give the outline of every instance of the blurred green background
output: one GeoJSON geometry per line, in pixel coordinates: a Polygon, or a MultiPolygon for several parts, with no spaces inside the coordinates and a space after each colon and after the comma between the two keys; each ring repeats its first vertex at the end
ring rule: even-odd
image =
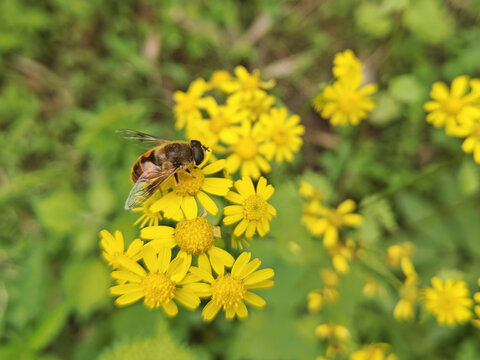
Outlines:
{"type": "Polygon", "coordinates": [[[413,323],[396,323],[391,311],[399,296],[390,288],[386,302],[361,298],[361,283],[370,270],[358,264],[342,281],[340,302],[314,316],[306,311],[306,293],[320,286],[319,269],[330,265],[320,243],[311,239],[301,224],[301,200],[296,192],[300,178],[330,186],[333,204],[350,196],[360,202],[365,224],[359,233],[362,241],[381,250],[400,241],[412,241],[418,249],[413,259],[424,285],[438,272],[455,270],[477,291],[476,278],[480,275],[479,166],[461,152],[460,142],[426,124],[423,107],[432,83],[464,74],[480,77],[480,0],[348,0],[262,1],[46,0],[0,0],[0,359],[314,359],[326,346],[315,338],[314,329],[318,323],[333,321],[348,326],[356,343],[389,342],[400,359],[479,359],[479,332],[469,325],[453,329],[437,327],[434,319],[419,315],[413,323]],[[275,167],[270,178],[277,189],[273,202],[279,211],[268,237],[252,245],[253,254],[276,271],[276,287],[262,293],[269,305],[262,311],[253,310],[244,322],[228,322],[219,317],[211,324],[202,323],[200,312],[183,311],[175,318],[167,321],[161,311],[148,312],[141,304],[117,310],[107,292],[111,282],[108,268],[100,259],[97,231],[120,229],[130,241],[139,235],[132,225],[137,216],[122,209],[130,187],[129,168],[139,154],[138,148],[127,146],[114,134],[115,129],[130,128],[174,139],[183,135],[173,131],[172,94],[177,89],[183,90],[197,77],[209,78],[214,69],[232,70],[238,64],[261,69],[263,79],[276,78],[275,94],[295,113],[300,114],[307,129],[305,146],[293,165],[275,167]],[[378,82],[377,107],[368,120],[357,128],[335,130],[309,108],[309,101],[331,77],[331,64],[335,53],[351,47],[365,64],[368,82],[378,82]]]}

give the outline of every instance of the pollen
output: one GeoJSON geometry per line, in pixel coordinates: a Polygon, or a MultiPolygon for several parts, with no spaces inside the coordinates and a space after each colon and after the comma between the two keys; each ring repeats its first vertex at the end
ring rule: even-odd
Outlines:
{"type": "Polygon", "coordinates": [[[257,195],[252,195],[246,199],[243,206],[244,213],[244,217],[248,220],[252,221],[253,220],[257,221],[267,217],[268,214],[267,203],[261,196],[257,195]]]}
{"type": "Polygon", "coordinates": [[[229,274],[218,277],[213,283],[211,287],[212,296],[212,300],[219,305],[225,308],[234,307],[245,297],[247,291],[243,283],[239,280],[234,278],[229,274]]]}
{"type": "Polygon", "coordinates": [[[176,288],[175,283],[170,280],[165,274],[155,273],[148,274],[143,280],[142,285],[145,299],[145,303],[153,307],[159,307],[163,304],[168,302],[175,297],[175,292],[176,288]]]}
{"type": "Polygon", "coordinates": [[[284,127],[280,127],[276,129],[275,129],[272,134],[272,140],[278,145],[284,145],[287,143],[288,143],[289,138],[289,134],[288,130],[284,127]]]}
{"type": "Polygon", "coordinates": [[[354,92],[349,91],[351,92],[346,92],[340,95],[338,99],[338,106],[342,112],[347,113],[351,113],[357,111],[358,107],[358,102],[359,98],[357,94],[354,92]]]}
{"type": "Polygon", "coordinates": [[[257,154],[257,150],[258,151],[256,142],[251,138],[249,137],[244,137],[238,141],[235,147],[235,153],[236,153],[244,160],[251,160],[255,158],[257,154]]]}
{"type": "Polygon", "coordinates": [[[332,210],[331,210],[327,216],[329,221],[334,227],[339,228],[343,225],[343,222],[342,215],[337,212],[338,211],[332,210]]]}
{"type": "Polygon", "coordinates": [[[462,109],[463,105],[461,100],[456,98],[450,97],[445,102],[443,106],[446,113],[452,116],[456,116],[462,109]]]}
{"type": "Polygon", "coordinates": [[[180,221],[177,225],[175,231],[175,241],[180,248],[188,254],[197,255],[204,253],[212,247],[214,240],[214,227],[203,217],[197,217],[197,219],[180,221]]]}
{"type": "Polygon", "coordinates": [[[201,169],[194,167],[189,168],[190,173],[184,171],[178,172],[178,183],[174,183],[173,188],[176,194],[182,196],[195,196],[201,189],[204,183],[204,175],[201,169]]]}

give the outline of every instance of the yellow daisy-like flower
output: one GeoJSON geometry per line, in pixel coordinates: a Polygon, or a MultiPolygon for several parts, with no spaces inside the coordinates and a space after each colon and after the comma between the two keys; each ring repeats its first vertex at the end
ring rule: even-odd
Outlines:
{"type": "Polygon", "coordinates": [[[339,236],[339,231],[346,226],[351,227],[359,227],[363,221],[363,217],[361,215],[352,213],[354,212],[356,206],[354,200],[347,199],[340,204],[336,209],[330,209],[321,205],[317,210],[318,215],[322,217],[318,219],[311,226],[312,233],[317,236],[323,236],[323,244],[328,248],[333,246],[337,243],[339,236]]]}
{"type": "Polygon", "coordinates": [[[162,220],[162,216],[160,211],[153,211],[150,209],[151,205],[157,201],[161,197],[161,193],[162,192],[158,191],[148,198],[138,207],[131,210],[133,212],[141,212],[142,214],[134,223],[134,225],[139,225],[141,229],[146,226],[151,226],[158,225],[160,220],[162,220]]]}
{"type": "Polygon", "coordinates": [[[251,75],[244,66],[236,66],[234,71],[236,78],[229,82],[225,82],[222,86],[222,90],[231,93],[235,92],[245,94],[258,89],[271,89],[275,84],[274,80],[270,80],[266,82],[260,80],[260,71],[256,68],[251,75]]]}
{"type": "Polygon", "coordinates": [[[186,137],[190,140],[198,140],[210,148],[217,153],[225,153],[225,148],[219,144],[219,139],[221,139],[226,130],[233,125],[237,125],[248,118],[249,114],[247,110],[238,108],[234,106],[218,105],[215,99],[210,97],[204,100],[204,108],[208,114],[208,118],[191,121],[186,128],[186,137]]]}
{"type": "Polygon", "coordinates": [[[236,316],[241,319],[246,318],[249,314],[244,301],[258,308],[264,307],[266,303],[264,299],[249,290],[271,288],[274,284],[273,280],[274,270],[269,268],[256,271],[262,263],[258,258],[250,261],[251,253],[244,252],[235,260],[230,273],[219,272],[214,279],[209,262],[199,262],[199,267],[191,267],[190,272],[207,283],[205,284],[196,284],[188,287],[197,292],[200,297],[211,297],[211,300],[207,303],[202,311],[202,317],[207,321],[211,321],[217,314],[220,309],[224,310],[227,319],[232,319],[236,316]]]}
{"type": "Polygon", "coordinates": [[[466,153],[473,153],[474,161],[478,164],[480,164],[480,121],[476,120],[471,126],[466,127],[466,132],[465,137],[466,137],[462,145],[462,150],[466,153]]]}
{"type": "Polygon", "coordinates": [[[182,211],[187,219],[194,219],[198,214],[197,199],[207,212],[215,215],[218,211],[218,207],[212,199],[205,193],[221,196],[225,196],[232,185],[232,180],[218,177],[206,177],[206,175],[214,174],[224,169],[227,162],[223,159],[214,162],[204,167],[204,163],[198,167],[192,167],[189,169],[190,173],[183,171],[177,173],[178,177],[178,185],[173,177],[170,181],[170,185],[173,190],[163,196],[150,207],[150,211],[163,211],[165,216],[171,218],[177,218],[179,211],[182,211]]]}
{"type": "Polygon", "coordinates": [[[187,91],[186,92],[176,91],[173,95],[176,104],[173,108],[176,118],[175,128],[179,129],[183,129],[188,122],[193,120],[200,119],[202,117],[200,109],[202,108],[203,101],[202,97],[207,90],[209,90],[209,86],[204,79],[200,78],[191,83],[187,91]]]}
{"type": "Polygon", "coordinates": [[[299,192],[301,196],[307,199],[314,200],[321,202],[324,198],[324,194],[319,190],[309,183],[305,181],[301,181],[300,184],[299,188],[299,192]]]}
{"type": "Polygon", "coordinates": [[[350,355],[350,360],[398,360],[397,356],[393,354],[389,354],[387,355],[390,345],[386,343],[375,343],[364,347],[361,349],[356,351],[350,355]]]}
{"type": "Polygon", "coordinates": [[[141,230],[141,237],[150,241],[144,246],[151,246],[157,251],[162,247],[175,248],[173,247],[178,246],[180,250],[177,256],[184,259],[188,267],[192,264],[192,256],[198,256],[198,261],[210,261],[215,271],[221,272],[224,267],[231,267],[235,259],[229,253],[222,249],[214,246],[214,238],[220,238],[220,227],[212,226],[205,217],[201,216],[194,219],[188,219],[178,222],[175,228],[168,226],[155,226],[147,227],[141,230]]]}
{"type": "Polygon", "coordinates": [[[265,91],[256,89],[247,93],[235,93],[229,96],[227,100],[227,106],[231,106],[237,108],[247,111],[248,115],[248,120],[252,122],[258,120],[261,115],[268,112],[275,102],[275,97],[266,93],[265,91]]]}
{"type": "Polygon", "coordinates": [[[284,161],[293,161],[293,153],[298,152],[303,143],[302,136],[304,134],[305,130],[304,126],[299,124],[301,118],[297,115],[292,115],[288,117],[287,108],[272,108],[269,113],[262,114],[259,121],[263,125],[267,138],[267,143],[266,147],[267,157],[270,161],[274,157],[277,162],[280,163],[284,161]]]}
{"type": "Polygon", "coordinates": [[[231,174],[235,173],[240,169],[241,176],[249,176],[254,179],[258,179],[262,172],[266,173],[270,172],[271,168],[270,164],[265,158],[267,150],[264,142],[265,136],[262,125],[258,123],[252,126],[250,122],[244,121],[241,126],[234,128],[230,128],[226,130],[221,140],[232,147],[230,149],[233,153],[226,158],[227,163],[226,166],[227,172],[231,174]]]}
{"type": "Polygon", "coordinates": [[[345,126],[349,124],[358,125],[361,120],[367,117],[368,113],[374,108],[374,102],[369,96],[376,92],[377,88],[376,84],[370,84],[360,87],[361,83],[361,76],[339,80],[326,87],[323,92],[323,98],[325,102],[320,115],[325,118],[329,118],[332,125],[338,125],[345,126]]]}
{"type": "Polygon", "coordinates": [[[187,276],[188,268],[185,264],[183,259],[177,257],[172,262],[171,257],[171,250],[166,247],[162,247],[159,251],[158,255],[154,253],[153,248],[145,248],[143,259],[147,269],[129,258],[122,258],[121,263],[125,270],[115,271],[111,274],[115,279],[124,281],[127,283],[114,286],[110,289],[110,293],[115,296],[120,296],[114,301],[117,305],[122,306],[129,305],[143,298],[145,305],[151,309],[162,307],[165,312],[168,316],[174,316],[178,313],[178,309],[174,299],[189,309],[195,309],[201,301],[196,293],[188,288],[180,287],[185,284],[191,285],[196,280],[190,276],[187,276]]]}
{"type": "Polygon", "coordinates": [[[332,71],[334,76],[339,79],[343,79],[344,78],[349,79],[355,77],[362,76],[362,64],[355,55],[353,51],[348,49],[340,53],[337,53],[334,59],[333,63],[334,65],[332,71]]]}
{"type": "Polygon", "coordinates": [[[259,178],[256,190],[250,177],[243,177],[242,179],[235,182],[235,187],[238,193],[231,191],[227,194],[226,198],[237,205],[225,206],[224,211],[225,216],[223,221],[227,226],[241,221],[235,228],[233,233],[236,237],[245,234],[246,238],[251,238],[256,232],[263,237],[270,229],[270,221],[276,214],[276,209],[266,201],[274,194],[274,189],[272,185],[267,185],[267,180],[263,177],[259,178]]]}
{"type": "Polygon", "coordinates": [[[432,287],[428,287],[423,291],[422,302],[423,306],[436,317],[439,324],[442,325],[452,326],[466,322],[471,319],[472,315],[471,308],[474,302],[470,298],[467,283],[461,280],[447,279],[444,281],[437,277],[433,277],[431,280],[432,287]]]}
{"type": "Polygon", "coordinates": [[[315,333],[318,338],[322,339],[326,339],[333,338],[344,341],[350,338],[350,334],[349,330],[345,327],[334,323],[326,323],[318,325],[315,329],[315,333]]]}
{"type": "MultiPolygon", "coordinates": [[[[480,97],[480,92],[474,90],[467,94],[469,83],[469,76],[459,76],[454,79],[450,90],[445,83],[441,82],[434,83],[431,90],[430,95],[433,100],[425,103],[424,108],[429,113],[426,118],[426,121],[437,127],[445,126],[447,135],[454,136],[463,136],[465,131],[465,126],[469,126],[472,122],[480,117],[480,109],[475,103],[480,97]]],[[[475,84],[476,80],[472,80],[469,85],[475,84]]]]}
{"type": "Polygon", "coordinates": [[[106,230],[102,230],[100,233],[101,239],[100,244],[103,251],[102,256],[111,267],[115,269],[119,269],[122,267],[120,261],[121,258],[127,258],[137,262],[143,255],[143,241],[136,239],[131,243],[125,252],[125,243],[124,238],[121,232],[117,230],[114,235],[106,230]]]}

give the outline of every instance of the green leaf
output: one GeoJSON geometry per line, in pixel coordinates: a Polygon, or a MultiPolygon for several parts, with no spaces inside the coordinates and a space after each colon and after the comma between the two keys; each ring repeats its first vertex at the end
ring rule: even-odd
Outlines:
{"type": "Polygon", "coordinates": [[[105,304],[109,298],[108,289],[111,284],[108,270],[104,263],[99,260],[95,259],[73,264],[67,271],[64,281],[65,290],[73,307],[83,316],[88,316],[94,310],[105,304]]]}
{"type": "Polygon", "coordinates": [[[393,97],[399,101],[407,103],[417,103],[423,99],[425,92],[424,88],[413,75],[409,74],[405,74],[396,77],[391,80],[389,84],[389,92],[393,97]]]}
{"type": "Polygon", "coordinates": [[[356,10],[355,15],[356,25],[365,32],[375,37],[381,38],[389,34],[392,25],[391,20],[387,13],[383,10],[382,6],[372,2],[362,2],[360,6],[356,10]]]}
{"type": "Polygon", "coordinates": [[[375,125],[384,126],[391,123],[399,115],[400,109],[398,103],[394,97],[387,93],[383,92],[377,98],[376,105],[369,119],[369,122],[375,125]]]}
{"type": "Polygon", "coordinates": [[[417,34],[427,42],[432,43],[438,43],[452,34],[453,28],[453,21],[442,4],[439,0],[417,0],[411,2],[404,12],[403,23],[413,32],[417,34]]]}
{"type": "Polygon", "coordinates": [[[45,317],[41,322],[34,330],[29,340],[29,344],[31,348],[37,351],[44,348],[52,342],[52,341],[58,334],[65,324],[70,311],[70,306],[66,301],[64,303],[58,306],[49,313],[45,317]]]}
{"type": "Polygon", "coordinates": [[[34,199],[34,207],[41,224],[50,230],[59,233],[63,233],[71,231],[80,226],[78,216],[82,209],[81,201],[77,196],[70,192],[62,191],[64,192],[58,192],[43,198],[34,199]]]}
{"type": "Polygon", "coordinates": [[[113,209],[116,200],[115,195],[111,189],[111,186],[108,184],[103,176],[94,176],[92,180],[92,184],[88,192],[87,196],[87,200],[90,207],[94,213],[99,214],[107,214],[113,209]]]}

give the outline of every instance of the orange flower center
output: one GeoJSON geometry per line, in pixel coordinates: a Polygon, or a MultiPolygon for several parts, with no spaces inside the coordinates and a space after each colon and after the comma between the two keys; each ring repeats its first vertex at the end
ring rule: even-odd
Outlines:
{"type": "Polygon", "coordinates": [[[212,296],[212,300],[219,305],[223,306],[227,308],[237,305],[245,296],[247,291],[242,281],[234,278],[230,274],[226,274],[218,277],[213,283],[211,287],[212,296]]]}
{"type": "Polygon", "coordinates": [[[355,92],[351,91],[347,91],[339,95],[337,102],[338,103],[338,107],[343,113],[350,114],[354,112],[358,109],[359,97],[359,95],[355,92]]]}
{"type": "Polygon", "coordinates": [[[244,217],[248,220],[253,221],[257,221],[267,217],[267,202],[261,197],[257,195],[252,195],[246,199],[243,205],[244,217]]]}
{"type": "Polygon", "coordinates": [[[450,97],[444,102],[443,106],[444,110],[448,115],[455,116],[461,111],[463,104],[461,100],[461,99],[450,97]]]}
{"type": "Polygon", "coordinates": [[[289,138],[289,134],[288,129],[287,129],[284,127],[279,127],[275,129],[274,130],[272,134],[272,140],[278,145],[284,145],[288,142],[289,138]]]}
{"type": "Polygon", "coordinates": [[[185,197],[188,196],[195,196],[201,189],[203,185],[204,181],[204,175],[201,169],[194,167],[189,168],[190,174],[185,171],[178,172],[178,184],[174,182],[173,189],[177,195],[185,197]]]}

